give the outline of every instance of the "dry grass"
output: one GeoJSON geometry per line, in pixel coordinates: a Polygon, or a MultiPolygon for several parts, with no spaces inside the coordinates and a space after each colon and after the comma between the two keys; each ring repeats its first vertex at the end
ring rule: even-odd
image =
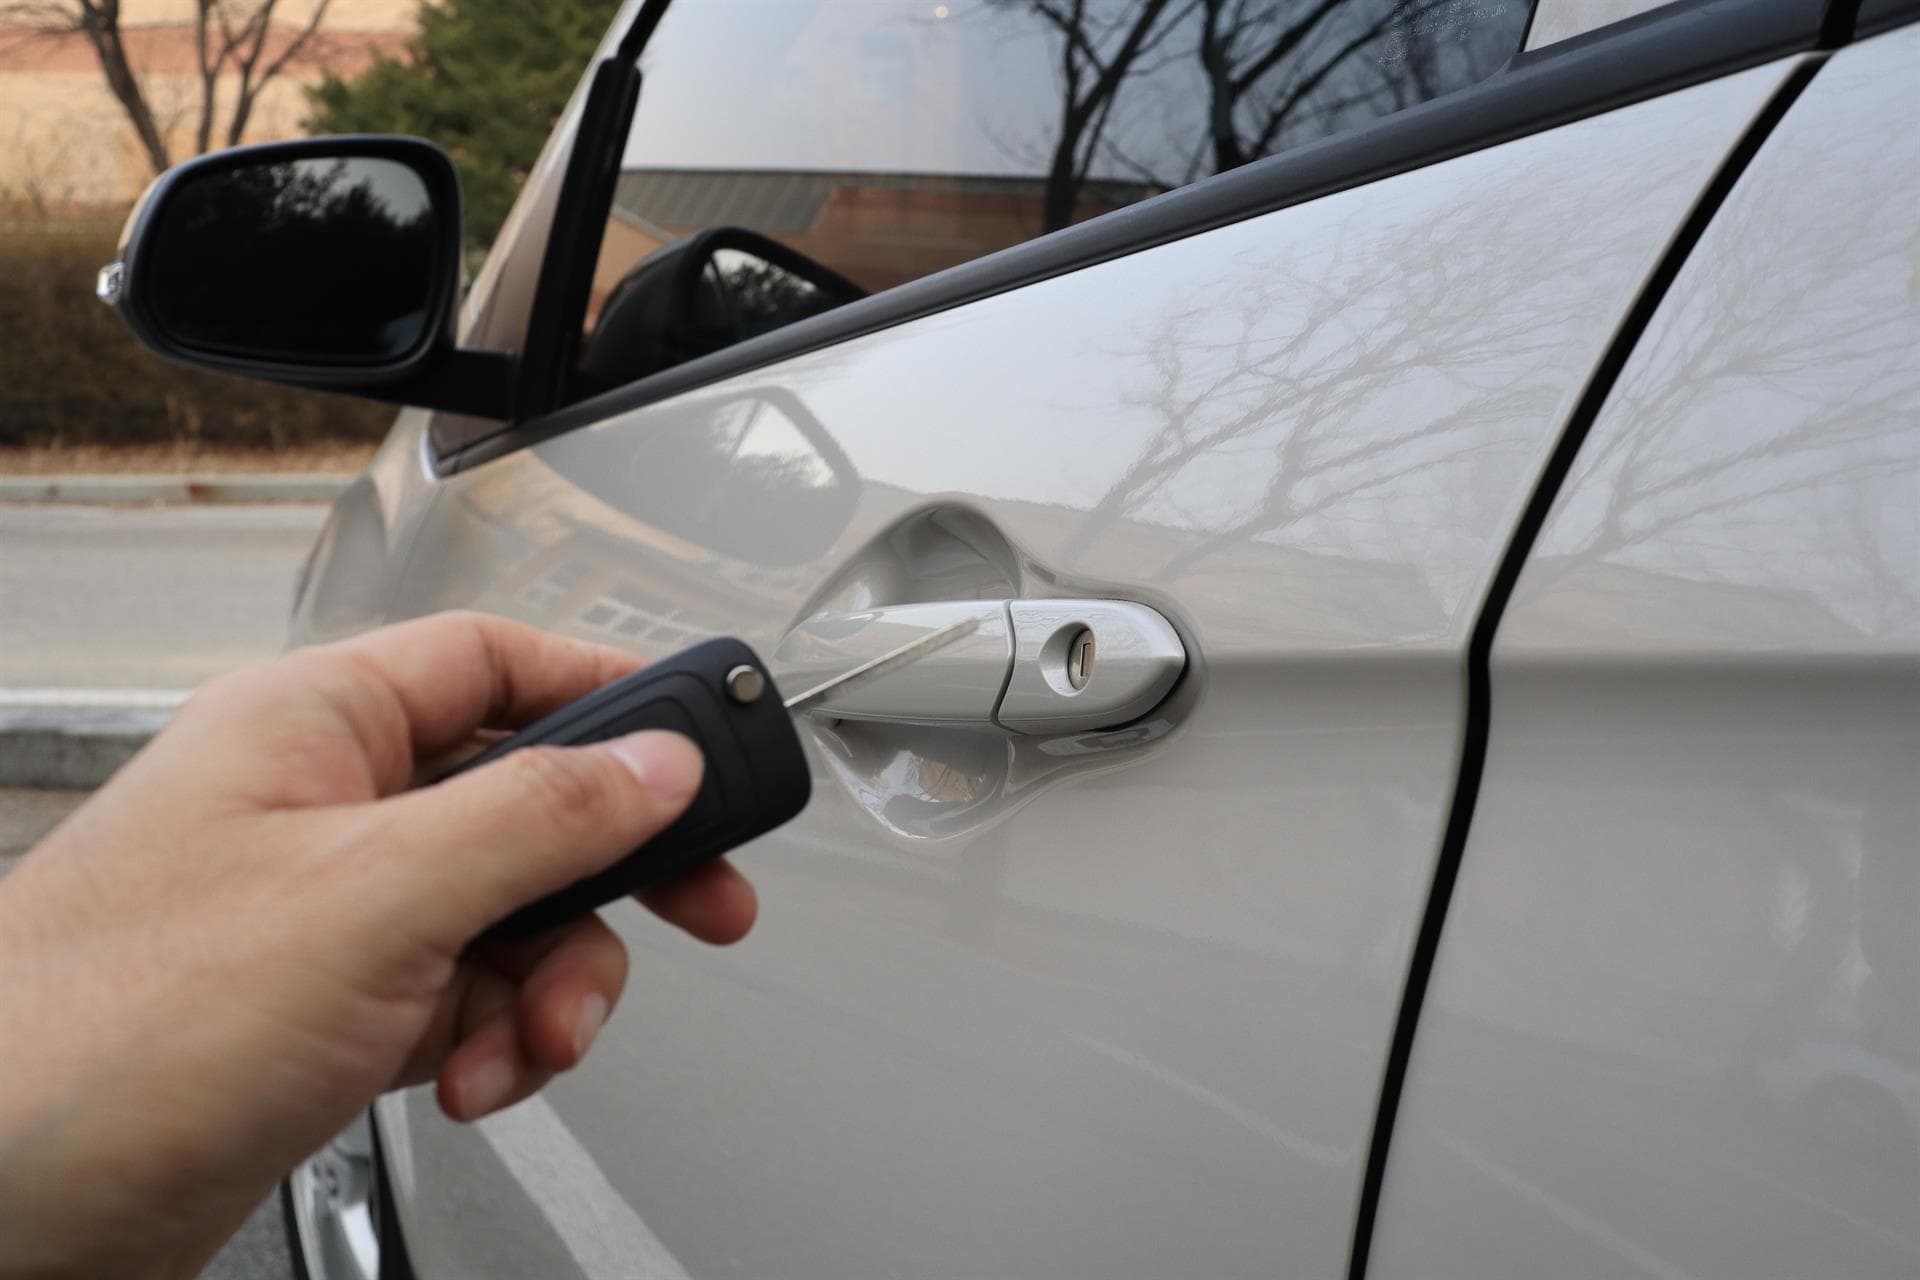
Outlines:
{"type": "Polygon", "coordinates": [[[114,254],[114,236],[88,224],[48,223],[35,228],[11,224],[0,228],[0,448],[29,450],[132,445],[205,451],[211,460],[234,448],[289,457],[338,442],[372,442],[384,436],[397,411],[394,407],[169,365],[140,346],[116,315],[92,296],[96,270],[114,254]]]}
{"type": "Polygon", "coordinates": [[[93,474],[276,473],[354,473],[363,468],[377,447],[372,443],[332,442],[292,445],[279,449],[232,447],[183,442],[171,444],[90,445],[0,447],[0,475],[93,474]]]}

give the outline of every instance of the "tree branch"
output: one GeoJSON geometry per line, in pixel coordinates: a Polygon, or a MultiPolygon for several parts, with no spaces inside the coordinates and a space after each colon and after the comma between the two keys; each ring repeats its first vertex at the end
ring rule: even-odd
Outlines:
{"type": "MultiPolygon", "coordinates": [[[[331,0],[319,0],[305,25],[297,32],[276,57],[270,60],[251,83],[243,77],[241,96],[237,100],[228,131],[228,145],[239,144],[259,93],[280,74],[287,64],[309,45],[318,31],[331,0]]],[[[269,14],[276,0],[266,0],[261,12],[269,14]]]]}
{"type": "Polygon", "coordinates": [[[94,50],[110,90],[128,118],[155,174],[165,171],[170,162],[166,142],[158,127],[149,103],[127,57],[120,24],[119,0],[75,0],[67,12],[68,29],[82,35],[94,50]]]}
{"type": "Polygon", "coordinates": [[[195,49],[200,78],[200,113],[195,135],[197,152],[204,152],[208,149],[216,96],[217,79],[220,66],[224,59],[214,60],[209,57],[210,33],[209,12],[217,0],[195,0],[195,49]]]}
{"type": "Polygon", "coordinates": [[[1360,34],[1349,40],[1289,92],[1279,105],[1270,111],[1266,122],[1249,151],[1252,156],[1263,155],[1288,117],[1303,99],[1319,87],[1348,58],[1378,38],[1393,22],[1393,14],[1389,12],[1360,34]]]}
{"type": "Polygon", "coordinates": [[[1269,70],[1296,49],[1329,14],[1339,7],[1343,0],[1321,0],[1314,9],[1282,34],[1265,53],[1246,68],[1233,82],[1234,95],[1236,99],[1269,70]]]}

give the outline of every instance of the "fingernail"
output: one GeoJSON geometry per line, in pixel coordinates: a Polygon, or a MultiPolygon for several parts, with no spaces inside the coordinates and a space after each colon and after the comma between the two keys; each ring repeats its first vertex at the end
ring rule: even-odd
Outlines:
{"type": "Polygon", "coordinates": [[[456,1087],[461,1109],[467,1119],[476,1119],[490,1113],[504,1103],[513,1088],[514,1073],[512,1064],[505,1057],[489,1057],[462,1073],[456,1087]]]}
{"type": "Polygon", "coordinates": [[[603,1025],[609,1012],[609,1005],[605,996],[592,992],[582,1000],[576,1013],[573,1048],[576,1059],[583,1057],[603,1025]]]}
{"type": "Polygon", "coordinates": [[[689,799],[699,787],[704,764],[700,751],[685,737],[669,731],[647,730],[612,741],[608,748],[646,788],[658,796],[670,800],[689,799]]]}

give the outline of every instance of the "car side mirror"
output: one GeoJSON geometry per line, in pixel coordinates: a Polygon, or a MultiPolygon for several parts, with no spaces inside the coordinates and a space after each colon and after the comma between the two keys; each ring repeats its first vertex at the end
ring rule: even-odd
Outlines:
{"type": "Polygon", "coordinates": [[[605,297],[582,360],[576,390],[588,394],[604,391],[867,296],[865,290],[807,256],[765,236],[737,227],[713,227],[670,243],[641,260],[605,297]]]}
{"type": "Polygon", "coordinates": [[[501,353],[456,352],[451,333],[460,280],[461,220],[458,181],[449,157],[430,142],[401,136],[320,137],[235,148],[198,157],[167,171],[149,187],[128,222],[117,261],[102,270],[97,290],[148,347],[176,362],[263,379],[484,416],[508,415],[511,364],[501,353]]]}

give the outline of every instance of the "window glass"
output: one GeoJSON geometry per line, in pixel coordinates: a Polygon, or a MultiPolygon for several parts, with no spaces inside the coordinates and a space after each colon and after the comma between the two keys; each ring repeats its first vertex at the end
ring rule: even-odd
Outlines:
{"type": "Polygon", "coordinates": [[[583,342],[584,391],[598,390],[871,292],[877,292],[1433,98],[1488,77],[1519,47],[1530,0],[680,0],[668,10],[642,56],[642,91],[599,256],[583,342]],[[704,248],[687,239],[720,227],[755,233],[791,255],[770,265],[752,242],[704,248]],[[711,324],[722,277],[760,286],[727,306],[731,327],[711,324]],[[706,324],[691,347],[662,331],[706,324]]]}
{"type": "Polygon", "coordinates": [[[1552,0],[1541,8],[1527,34],[1527,49],[1534,49],[1574,37],[1607,25],[1627,19],[1674,2],[1674,0],[1552,0]]]}

